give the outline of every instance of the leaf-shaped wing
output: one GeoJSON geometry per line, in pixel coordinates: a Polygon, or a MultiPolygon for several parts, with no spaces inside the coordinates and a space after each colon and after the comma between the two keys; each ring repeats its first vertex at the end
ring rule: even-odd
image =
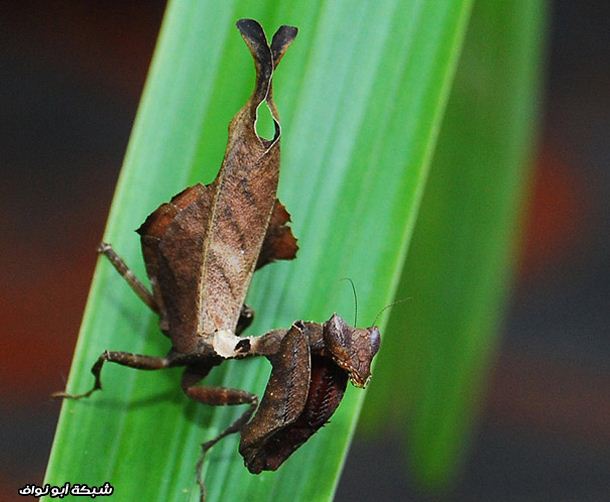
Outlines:
{"type": "Polygon", "coordinates": [[[161,328],[171,334],[174,346],[178,351],[186,353],[196,341],[191,335],[197,331],[199,317],[197,313],[200,309],[198,292],[202,266],[201,253],[209,226],[210,213],[214,194],[213,187],[198,184],[186,189],[172,198],[170,202],[162,205],[150,215],[137,231],[141,236],[142,249],[155,300],[160,307],[161,317],[161,328]]]}

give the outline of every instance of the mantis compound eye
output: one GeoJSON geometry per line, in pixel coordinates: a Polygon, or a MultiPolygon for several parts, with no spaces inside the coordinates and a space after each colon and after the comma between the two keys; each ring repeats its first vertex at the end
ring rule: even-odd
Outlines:
{"type": "Polygon", "coordinates": [[[374,326],[369,328],[368,329],[370,346],[372,351],[371,358],[379,351],[381,339],[379,329],[374,326]]]}
{"type": "Polygon", "coordinates": [[[334,314],[324,325],[323,335],[326,348],[330,353],[333,360],[338,366],[347,372],[352,383],[358,387],[364,387],[370,378],[371,374],[370,368],[372,360],[379,349],[380,343],[380,334],[378,328],[374,327],[364,329],[351,327],[338,315],[334,314]]]}

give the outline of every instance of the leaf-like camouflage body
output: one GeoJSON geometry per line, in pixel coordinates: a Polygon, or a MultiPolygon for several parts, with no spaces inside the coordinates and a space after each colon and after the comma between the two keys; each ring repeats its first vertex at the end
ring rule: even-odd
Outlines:
{"type": "MultiPolygon", "coordinates": [[[[329,420],[343,398],[348,378],[357,386],[364,386],[370,376],[370,364],[379,347],[379,331],[374,327],[363,329],[350,327],[336,314],[324,323],[296,321],[289,330],[274,330],[260,337],[236,337],[251,321],[253,312],[243,304],[254,270],[278,259],[293,259],[298,248],[288,224],[291,216],[276,198],[279,169],[279,121],[271,90],[273,71],[296,34],[296,28],[281,26],[269,46],[261,27],[255,20],[239,20],[237,25],[253,56],[256,69],[256,85],[252,96],[230,123],[228,143],[223,163],[216,179],[209,185],[197,184],[184,190],[155,210],[139,229],[144,259],[153,290],[151,294],[137,279],[109,244],[103,243],[100,249],[145,303],[160,316],[160,328],[172,339],[172,350],[164,357],[104,350],[92,368],[96,384],[85,394],[56,393],[58,397],[83,398],[102,388],[101,371],[105,361],[139,369],[154,370],[178,366],[185,366],[181,387],[189,398],[208,405],[250,405],[242,415],[214,438],[202,445],[203,454],[225,436],[242,431],[240,451],[249,470],[254,473],[277,469],[291,454],[329,420]],[[245,390],[202,386],[197,383],[226,358],[266,356],[274,367],[260,407],[257,396],[245,390]],[[271,140],[260,139],[255,130],[257,110],[266,101],[275,122],[275,134],[271,140]]],[[[198,469],[202,497],[205,490],[201,475],[202,455],[198,469]]]]}
{"type": "Polygon", "coordinates": [[[297,250],[296,241],[287,226],[289,215],[276,198],[279,170],[280,129],[278,116],[271,92],[273,70],[296,35],[296,28],[282,26],[269,46],[259,24],[251,20],[240,20],[238,27],[254,58],[256,70],[256,84],[252,97],[230,122],[228,142],[223,163],[216,179],[208,186],[196,185],[187,189],[153,212],[138,231],[142,237],[142,248],[155,299],[160,310],[161,327],[172,339],[174,350],[180,353],[193,353],[204,339],[209,340],[217,332],[234,333],[254,269],[277,259],[293,259],[297,250]],[[275,134],[272,140],[260,139],[255,130],[257,109],[264,101],[269,106],[275,123],[275,134]]]}

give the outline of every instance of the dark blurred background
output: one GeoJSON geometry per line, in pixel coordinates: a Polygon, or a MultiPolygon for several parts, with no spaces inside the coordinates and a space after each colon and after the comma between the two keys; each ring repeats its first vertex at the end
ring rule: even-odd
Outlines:
{"type": "MultiPolygon", "coordinates": [[[[610,39],[610,3],[601,0],[582,2],[552,1],[540,139],[515,288],[481,416],[458,484],[444,496],[424,494],[408,475],[408,461],[400,447],[402,436],[386,429],[376,437],[358,437],[353,444],[336,500],[556,500],[601,501],[610,499],[610,170],[610,39]]],[[[94,251],[99,241],[166,2],[71,1],[3,2],[0,12],[0,152],[3,171],[0,187],[2,363],[0,367],[1,500],[18,500],[17,489],[27,482],[41,483],[60,407],[48,395],[64,386],[96,257],[94,251]]]]}

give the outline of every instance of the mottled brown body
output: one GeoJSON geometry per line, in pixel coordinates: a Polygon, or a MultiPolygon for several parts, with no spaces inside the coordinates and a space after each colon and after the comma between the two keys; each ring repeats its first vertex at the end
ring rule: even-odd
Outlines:
{"type": "Polygon", "coordinates": [[[162,329],[171,337],[175,351],[183,354],[192,353],[203,343],[213,344],[213,335],[218,332],[235,333],[241,309],[255,268],[266,264],[259,259],[293,259],[297,249],[296,241],[286,225],[290,216],[276,199],[280,162],[280,128],[278,114],[271,92],[273,71],[296,34],[296,28],[284,26],[279,29],[270,47],[259,24],[251,20],[241,20],[238,27],[252,54],[256,70],[256,84],[252,96],[231,121],[225,157],[217,177],[209,186],[196,185],[182,192],[151,214],[140,228],[143,252],[155,299],[160,311],[162,329]],[[274,119],[275,134],[271,141],[258,137],[255,127],[258,107],[267,103],[274,119]],[[268,231],[270,236],[265,245],[266,254],[260,254],[268,231]]]}
{"type": "Polygon", "coordinates": [[[271,90],[273,72],[297,32],[295,27],[281,26],[269,46],[262,28],[255,20],[239,20],[237,25],[255,60],[256,84],[252,96],[231,122],[225,157],[217,178],[209,185],[197,184],[186,189],[155,210],[139,228],[144,259],[152,288],[151,294],[109,245],[104,243],[99,248],[142,300],[160,317],[160,329],[172,340],[172,350],[164,357],[108,351],[102,353],[92,368],[95,381],[93,388],[84,394],[55,393],[56,397],[83,398],[102,388],[101,371],[105,361],[139,369],[154,370],[178,366],[185,366],[181,386],[187,397],[209,405],[249,405],[248,409],[233,423],[213,439],[202,445],[202,455],[197,470],[203,498],[206,490],[200,476],[204,453],[225,436],[242,430],[240,451],[250,472],[276,469],[294,451],[328,421],[341,401],[348,378],[357,386],[363,387],[370,376],[370,364],[379,347],[378,328],[357,329],[349,326],[335,314],[325,324],[298,321],[288,330],[275,330],[259,337],[238,337],[252,320],[253,312],[243,304],[252,275],[256,269],[276,260],[295,258],[297,245],[289,227],[290,215],[276,197],[279,169],[280,125],[271,90]],[[260,407],[256,395],[244,390],[196,385],[215,367],[226,359],[266,356],[274,367],[260,407]],[[260,139],[255,130],[257,108],[264,103],[268,105],[275,122],[275,134],[271,140],[260,139]]]}

